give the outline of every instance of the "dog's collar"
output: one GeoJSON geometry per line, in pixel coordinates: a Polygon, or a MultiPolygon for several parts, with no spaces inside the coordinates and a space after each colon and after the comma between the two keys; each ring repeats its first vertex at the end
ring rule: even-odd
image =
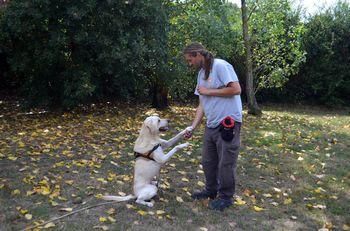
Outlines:
{"type": "Polygon", "coordinates": [[[150,160],[155,161],[155,160],[151,157],[150,156],[157,148],[161,146],[161,144],[158,144],[152,148],[148,153],[144,154],[138,153],[139,152],[134,152],[135,159],[137,159],[139,157],[143,157],[150,160]]]}

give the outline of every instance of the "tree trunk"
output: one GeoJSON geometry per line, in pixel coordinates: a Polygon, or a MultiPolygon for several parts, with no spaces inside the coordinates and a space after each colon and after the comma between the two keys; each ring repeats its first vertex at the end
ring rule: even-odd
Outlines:
{"type": "Polygon", "coordinates": [[[159,109],[164,109],[168,107],[168,90],[165,84],[158,79],[157,79],[153,82],[152,91],[152,107],[159,109]]]}
{"type": "Polygon", "coordinates": [[[260,115],[263,113],[262,112],[257,103],[254,91],[254,84],[252,66],[252,58],[250,39],[248,27],[248,12],[245,0],[241,0],[242,19],[243,35],[244,44],[245,48],[246,70],[246,92],[248,104],[248,113],[251,114],[256,115],[260,115]]]}

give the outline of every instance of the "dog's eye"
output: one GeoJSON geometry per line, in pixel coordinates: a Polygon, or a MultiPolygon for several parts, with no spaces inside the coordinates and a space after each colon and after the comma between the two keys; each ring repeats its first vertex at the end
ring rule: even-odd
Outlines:
{"type": "Polygon", "coordinates": [[[160,119],[158,119],[158,123],[160,123],[160,119]]]}

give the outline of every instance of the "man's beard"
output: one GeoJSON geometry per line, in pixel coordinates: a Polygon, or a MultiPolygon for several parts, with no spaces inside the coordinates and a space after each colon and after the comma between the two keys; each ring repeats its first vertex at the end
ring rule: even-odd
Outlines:
{"type": "Polygon", "coordinates": [[[194,68],[197,70],[199,70],[204,67],[204,62],[202,61],[200,61],[200,63],[193,65],[193,69],[194,68]]]}

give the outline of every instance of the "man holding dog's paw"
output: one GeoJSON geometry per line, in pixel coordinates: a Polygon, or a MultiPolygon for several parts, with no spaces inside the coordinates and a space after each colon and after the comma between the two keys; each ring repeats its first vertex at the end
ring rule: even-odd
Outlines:
{"type": "Polygon", "coordinates": [[[232,199],[235,189],[235,179],[236,165],[240,144],[240,133],[242,118],[242,104],[240,96],[241,90],[237,76],[231,64],[221,59],[216,58],[199,43],[192,43],[185,48],[183,52],[185,58],[189,65],[194,68],[199,69],[195,94],[199,96],[200,102],[195,115],[190,131],[185,134],[185,138],[190,138],[194,129],[199,125],[205,114],[207,121],[204,135],[204,139],[202,155],[202,163],[206,181],[206,187],[202,191],[193,193],[192,198],[199,200],[210,198],[209,208],[220,211],[232,205],[232,199]]]}

